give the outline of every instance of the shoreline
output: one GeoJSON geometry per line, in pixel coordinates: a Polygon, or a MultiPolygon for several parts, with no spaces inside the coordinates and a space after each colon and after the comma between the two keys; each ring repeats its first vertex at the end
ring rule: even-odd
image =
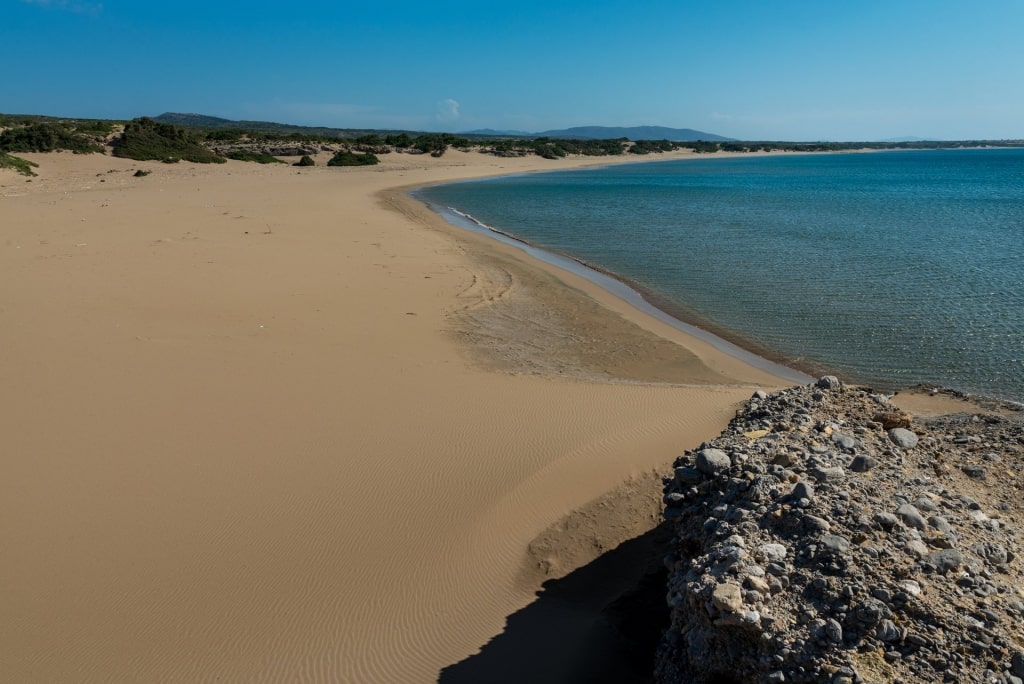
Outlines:
{"type": "Polygon", "coordinates": [[[485,224],[453,207],[443,207],[417,195],[419,188],[410,190],[409,195],[426,205],[455,226],[482,234],[504,243],[517,247],[527,256],[581,276],[643,313],[656,317],[686,334],[706,341],[722,352],[797,384],[811,383],[826,369],[812,365],[800,366],[784,355],[726,330],[709,319],[699,316],[680,304],[619,274],[566,253],[545,250],[513,234],[485,224]]]}
{"type": "MultiPolygon", "coordinates": [[[[834,370],[829,361],[816,361],[790,355],[767,346],[749,335],[738,332],[716,322],[713,318],[696,312],[687,305],[610,269],[591,263],[568,252],[543,248],[518,235],[499,227],[489,225],[468,214],[464,208],[444,205],[426,193],[430,186],[409,190],[413,196],[432,207],[449,221],[465,229],[483,232],[495,239],[517,245],[531,257],[555,262],[566,270],[578,270],[593,279],[608,278],[616,282],[610,288],[632,304],[682,325],[682,329],[690,334],[705,335],[721,344],[722,350],[738,349],[740,358],[780,366],[793,375],[793,383],[807,383],[823,375],[834,375],[844,382],[875,387],[883,392],[896,393],[927,386],[939,390],[948,389],[965,396],[1024,405],[1024,401],[995,387],[988,390],[959,387],[952,383],[919,378],[912,381],[895,378],[871,380],[853,373],[834,370]]],[[[930,152],[934,150],[884,150],[866,149],[807,153],[784,153],[790,155],[901,152],[930,152]]],[[[740,153],[742,154],[692,155],[685,160],[704,158],[765,157],[764,153],[740,153]]],[[[963,150],[1015,149],[978,147],[963,150]]],[[[563,172],[571,169],[556,169],[563,172]]]]}

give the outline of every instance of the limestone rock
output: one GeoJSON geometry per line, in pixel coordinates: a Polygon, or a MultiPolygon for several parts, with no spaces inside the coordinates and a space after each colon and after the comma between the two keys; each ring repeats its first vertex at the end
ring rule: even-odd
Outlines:
{"type": "Polygon", "coordinates": [[[696,460],[696,466],[698,470],[707,475],[711,476],[715,476],[731,467],[731,461],[729,457],[725,452],[718,449],[708,448],[710,449],[703,449],[697,453],[696,460]]]}
{"type": "Polygon", "coordinates": [[[916,434],[904,428],[894,428],[888,432],[890,439],[898,446],[902,449],[912,449],[917,445],[919,440],[916,434]]]}

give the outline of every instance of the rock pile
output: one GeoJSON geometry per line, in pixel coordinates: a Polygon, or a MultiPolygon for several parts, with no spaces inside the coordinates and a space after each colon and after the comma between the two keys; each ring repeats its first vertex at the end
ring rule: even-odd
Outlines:
{"type": "Polygon", "coordinates": [[[756,393],[719,438],[679,457],[665,488],[666,515],[676,530],[675,548],[666,559],[671,622],[656,656],[656,680],[661,683],[706,682],[1024,682],[1024,592],[1021,482],[1024,465],[1024,423],[1019,413],[960,414],[913,421],[881,395],[825,377],[815,384],[770,394],[756,393]]]}

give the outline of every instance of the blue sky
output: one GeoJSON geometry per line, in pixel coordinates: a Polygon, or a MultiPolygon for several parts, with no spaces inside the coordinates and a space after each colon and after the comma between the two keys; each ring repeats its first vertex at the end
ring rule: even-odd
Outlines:
{"type": "Polygon", "coordinates": [[[535,131],[579,125],[687,127],[740,139],[803,140],[877,140],[910,135],[938,139],[1024,139],[1024,0],[860,0],[853,2],[794,0],[679,0],[671,1],[575,0],[367,2],[223,2],[115,0],[0,0],[0,40],[7,58],[0,95],[0,112],[123,119],[172,111],[339,127],[464,131],[483,127],[535,131]]]}

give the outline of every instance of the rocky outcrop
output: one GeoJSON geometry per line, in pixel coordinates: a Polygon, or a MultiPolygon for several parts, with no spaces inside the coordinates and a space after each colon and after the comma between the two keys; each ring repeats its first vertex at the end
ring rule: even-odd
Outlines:
{"type": "Polygon", "coordinates": [[[674,548],[666,559],[671,622],[656,656],[656,679],[663,684],[698,682],[1021,682],[1024,678],[1024,579],[1022,572],[1021,480],[1024,427],[1018,411],[912,420],[882,396],[829,378],[773,394],[755,393],[719,438],[679,457],[665,488],[665,516],[675,528],[674,548]]]}

